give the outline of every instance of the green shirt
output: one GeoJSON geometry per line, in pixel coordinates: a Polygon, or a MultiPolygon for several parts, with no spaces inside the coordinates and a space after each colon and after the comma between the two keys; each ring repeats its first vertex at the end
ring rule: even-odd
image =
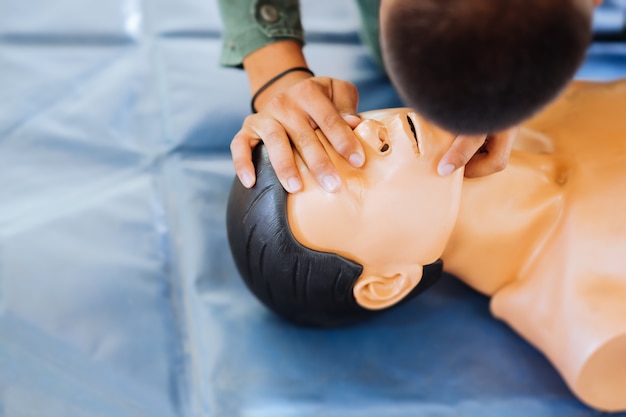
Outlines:
{"type": "MultiPolygon", "coordinates": [[[[292,39],[304,44],[305,40],[300,17],[299,0],[218,0],[224,26],[222,49],[220,64],[227,66],[241,66],[244,57],[262,47],[279,40],[292,39]]],[[[382,66],[382,60],[378,38],[379,31],[378,22],[378,10],[379,0],[357,0],[361,21],[361,39],[369,47],[374,59],[382,66]]]]}

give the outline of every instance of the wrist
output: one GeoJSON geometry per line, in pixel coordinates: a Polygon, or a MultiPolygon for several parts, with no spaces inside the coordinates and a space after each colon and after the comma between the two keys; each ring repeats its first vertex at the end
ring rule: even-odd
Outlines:
{"type": "Polygon", "coordinates": [[[264,84],[252,95],[251,102],[251,110],[254,114],[261,109],[275,96],[287,90],[294,85],[305,79],[314,77],[314,73],[306,67],[291,67],[279,73],[270,79],[264,84]]]}
{"type": "Polygon", "coordinates": [[[286,40],[273,43],[257,50],[244,58],[243,63],[244,68],[248,77],[251,94],[256,92],[270,79],[280,73],[290,68],[299,67],[308,67],[302,51],[302,45],[298,42],[290,40],[286,40]]]}

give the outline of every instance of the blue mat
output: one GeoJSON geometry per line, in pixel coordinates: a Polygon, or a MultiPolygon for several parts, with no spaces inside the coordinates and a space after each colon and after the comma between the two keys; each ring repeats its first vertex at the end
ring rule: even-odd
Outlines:
{"type": "MultiPolygon", "coordinates": [[[[488,312],[488,300],[448,275],[419,299],[371,322],[339,331],[294,328],[273,317],[245,289],[230,258],[225,235],[225,206],[233,172],[227,146],[248,111],[249,92],[244,72],[217,66],[221,28],[215,0],[125,0],[98,2],[32,0],[28,2],[0,2],[0,417],[341,416],[600,416],[573,397],[548,361],[488,312]]],[[[354,3],[320,0],[303,4],[304,23],[310,38],[306,50],[314,71],[354,81],[361,91],[361,111],[401,105],[385,76],[378,71],[357,39],[358,19],[354,3]]],[[[578,77],[605,80],[626,76],[626,44],[619,40],[624,27],[624,2],[606,0],[594,23],[598,37],[578,77]]]]}

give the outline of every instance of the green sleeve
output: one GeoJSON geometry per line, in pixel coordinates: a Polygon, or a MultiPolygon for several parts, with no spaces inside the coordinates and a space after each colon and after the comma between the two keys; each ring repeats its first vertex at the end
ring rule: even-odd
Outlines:
{"type": "Polygon", "coordinates": [[[300,17],[299,0],[219,0],[219,6],[224,26],[220,64],[226,66],[241,66],[244,57],[258,49],[279,40],[292,39],[304,43],[304,37],[300,17]]]}
{"type": "Polygon", "coordinates": [[[380,0],[358,0],[357,3],[359,7],[361,22],[361,38],[364,44],[368,47],[375,62],[382,68],[384,68],[380,43],[379,40],[379,6],[380,0]]]}

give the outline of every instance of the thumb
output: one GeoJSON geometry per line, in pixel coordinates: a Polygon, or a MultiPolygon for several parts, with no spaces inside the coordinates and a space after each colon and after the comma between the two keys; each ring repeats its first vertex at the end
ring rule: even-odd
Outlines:
{"type": "Polygon", "coordinates": [[[437,170],[440,176],[446,176],[450,174],[467,163],[483,144],[486,138],[486,135],[458,135],[455,139],[451,146],[439,162],[437,170]]]}

